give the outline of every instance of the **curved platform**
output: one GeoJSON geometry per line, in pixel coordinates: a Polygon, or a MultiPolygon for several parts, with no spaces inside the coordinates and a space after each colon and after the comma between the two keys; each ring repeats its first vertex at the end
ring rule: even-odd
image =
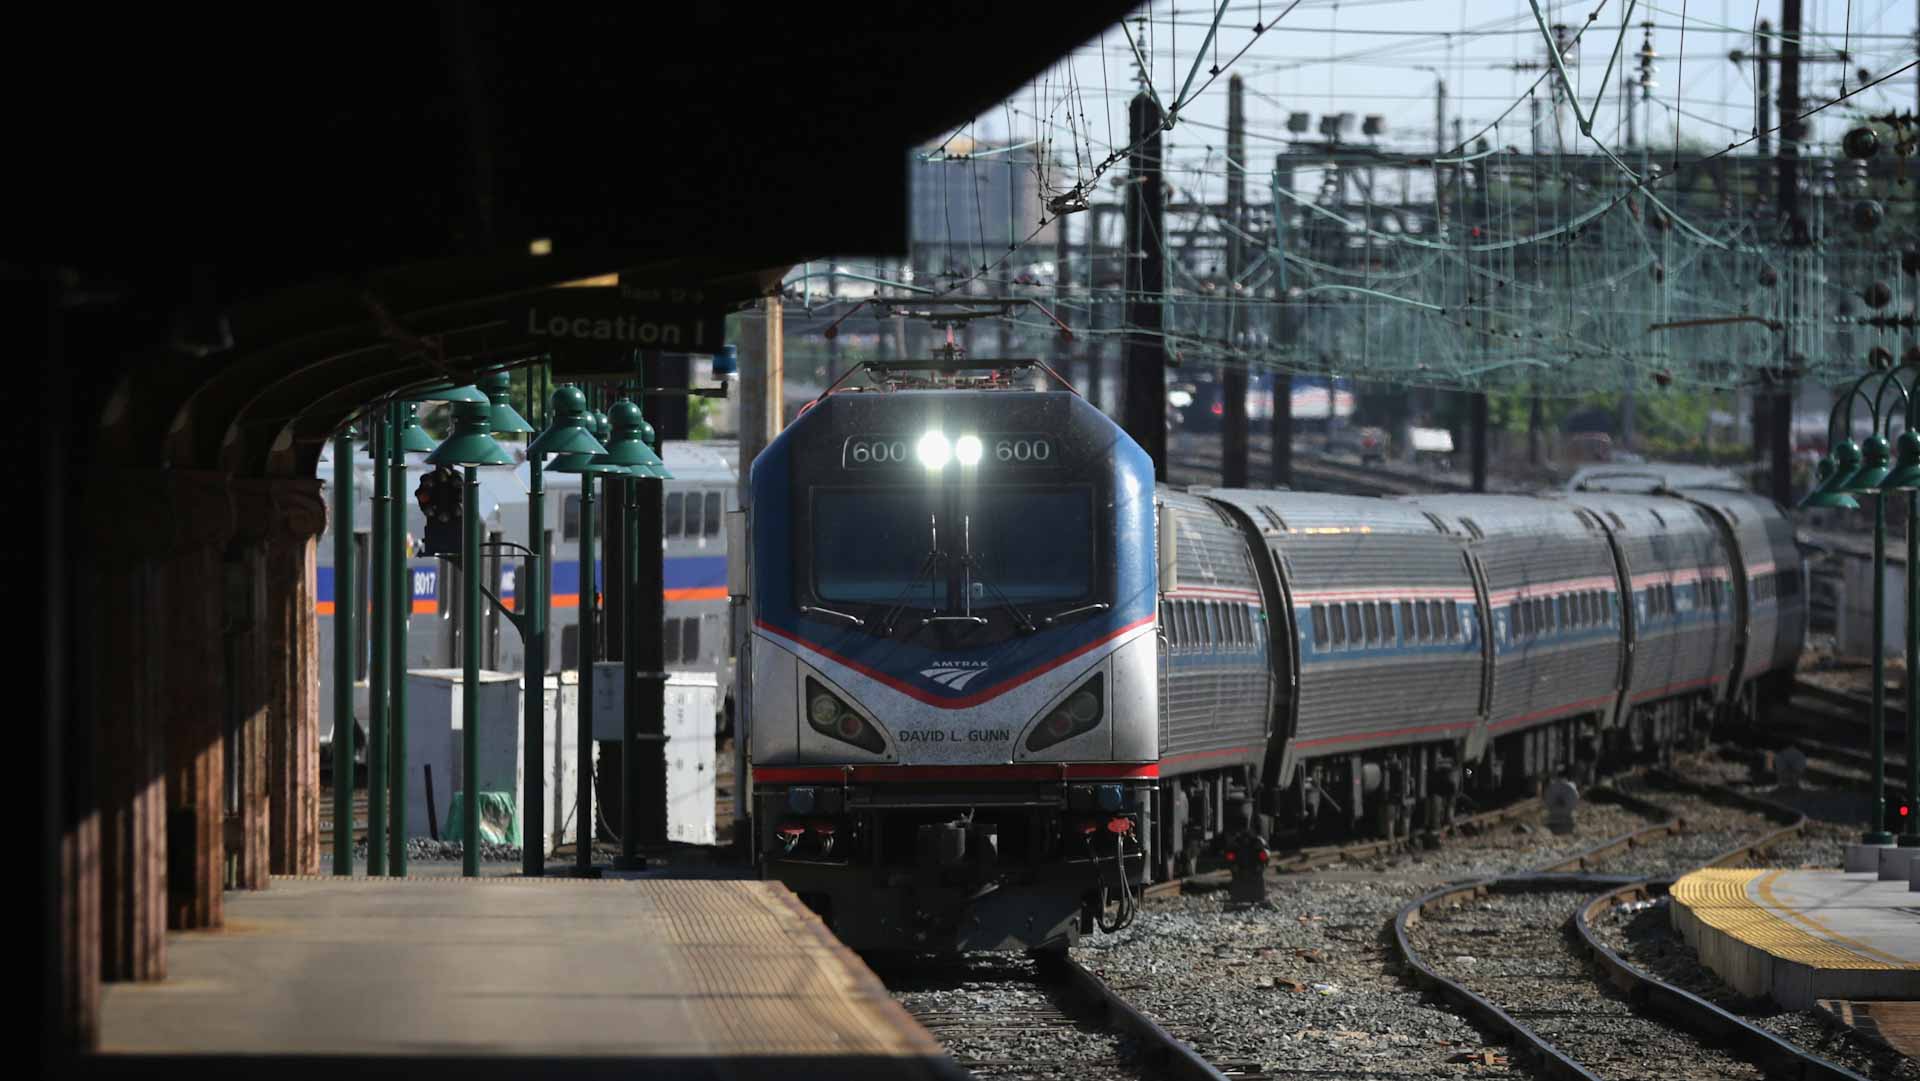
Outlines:
{"type": "Polygon", "coordinates": [[[461,1077],[604,1076],[946,1079],[965,1076],[933,1039],[894,1002],[872,972],[779,883],[741,880],[395,879],[277,877],[266,891],[228,894],[225,930],[170,935],[167,980],[154,984],[108,984],[102,1005],[101,1051],[90,1064],[105,1074],[187,1070],[205,1076],[430,1076],[423,1071],[458,1068],[461,1077]]]}
{"type": "Polygon", "coordinates": [[[1787,1008],[1810,1009],[1818,999],[1920,999],[1920,915],[1905,882],[1881,881],[1876,875],[1804,870],[1708,869],[1682,876],[1671,888],[1673,925],[1712,971],[1743,994],[1769,997],[1787,1008]]]}

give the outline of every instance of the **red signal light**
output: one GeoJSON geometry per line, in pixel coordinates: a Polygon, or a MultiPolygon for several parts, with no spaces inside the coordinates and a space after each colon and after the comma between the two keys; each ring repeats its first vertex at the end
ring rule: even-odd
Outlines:
{"type": "Polygon", "coordinates": [[[1219,402],[1212,403],[1211,410],[1212,414],[1218,416],[1223,415],[1224,409],[1223,404],[1219,402]]]}
{"type": "Polygon", "coordinates": [[[1263,864],[1269,862],[1270,856],[1269,851],[1263,848],[1258,851],[1258,861],[1263,864]]]}
{"type": "Polygon", "coordinates": [[[1900,805],[1898,812],[1901,817],[1907,817],[1910,813],[1910,809],[1908,805],[1900,805]]]}
{"type": "Polygon", "coordinates": [[[1237,858],[1236,852],[1230,849],[1225,853],[1225,857],[1228,862],[1235,862],[1237,858]]]}

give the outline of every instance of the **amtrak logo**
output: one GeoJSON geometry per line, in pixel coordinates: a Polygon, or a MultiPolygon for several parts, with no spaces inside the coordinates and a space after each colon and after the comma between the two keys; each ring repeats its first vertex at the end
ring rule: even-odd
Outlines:
{"type": "Polygon", "coordinates": [[[963,690],[973,680],[987,671],[988,666],[981,662],[949,662],[949,663],[921,670],[919,674],[955,691],[963,690]]]}

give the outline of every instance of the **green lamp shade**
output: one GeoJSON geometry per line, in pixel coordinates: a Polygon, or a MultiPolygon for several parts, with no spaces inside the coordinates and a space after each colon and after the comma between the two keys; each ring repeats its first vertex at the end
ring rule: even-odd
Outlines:
{"type": "Polygon", "coordinates": [[[1824,493],[1836,493],[1845,492],[1854,475],[1859,471],[1863,457],[1859,446],[1850,437],[1834,448],[1830,455],[1833,464],[1831,473],[1817,489],[1824,493]]]}
{"type": "Polygon", "coordinates": [[[429,464],[452,466],[502,466],[515,464],[513,456],[493,439],[490,433],[491,404],[483,401],[478,403],[462,401],[455,404],[453,410],[454,432],[425,459],[429,464]]]}
{"type": "Polygon", "coordinates": [[[1890,451],[1888,442],[1883,435],[1875,434],[1866,441],[1862,450],[1862,464],[1845,485],[1844,491],[1855,494],[1878,492],[1885,478],[1890,472],[1890,451]]]}
{"type": "Polygon", "coordinates": [[[486,394],[477,387],[471,385],[455,387],[443,385],[416,393],[412,396],[414,401],[483,404],[491,404],[486,394]]]}
{"type": "Polygon", "coordinates": [[[1895,464],[1892,470],[1881,482],[1881,491],[1900,489],[1910,490],[1920,488],[1920,431],[1909,429],[1901,434],[1895,445],[1895,464]]]}
{"type": "Polygon", "coordinates": [[[1833,456],[1821,458],[1816,466],[1814,483],[1807,494],[1797,506],[1804,509],[1857,509],[1858,503],[1850,495],[1830,490],[1837,469],[1833,456]]]}
{"type": "Polygon", "coordinates": [[[419,422],[417,406],[409,403],[406,408],[406,413],[399,436],[402,452],[407,453],[427,453],[436,449],[436,443],[419,422]]]}
{"type": "Polygon", "coordinates": [[[608,414],[612,432],[605,454],[595,457],[594,461],[628,467],[636,477],[670,479],[670,472],[648,444],[652,430],[645,420],[641,408],[631,401],[621,400],[614,403],[608,414]]]}
{"type": "Polygon", "coordinates": [[[511,406],[511,375],[504,371],[491,374],[482,378],[477,385],[487,397],[492,408],[491,419],[491,429],[494,434],[531,434],[536,430],[511,406]]]}
{"type": "MultiPolygon", "coordinates": [[[[605,453],[607,448],[593,433],[593,415],[587,408],[585,394],[576,386],[564,385],[557,388],[552,396],[549,414],[551,420],[548,428],[532,441],[528,448],[529,456],[562,455],[592,455],[605,453]]],[[[566,469],[562,472],[574,472],[578,470],[566,469]]]]}
{"type": "Polygon", "coordinates": [[[596,411],[585,415],[597,442],[602,443],[602,452],[595,454],[574,454],[564,455],[547,468],[549,472],[574,473],[596,476],[621,478],[637,476],[629,467],[604,460],[604,444],[609,435],[610,427],[607,415],[596,411]]]}

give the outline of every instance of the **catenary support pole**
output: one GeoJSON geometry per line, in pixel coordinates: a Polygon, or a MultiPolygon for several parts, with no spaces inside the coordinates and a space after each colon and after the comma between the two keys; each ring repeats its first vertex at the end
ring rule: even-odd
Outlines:
{"type": "Polygon", "coordinates": [[[1150,455],[1158,482],[1167,480],[1166,439],[1165,341],[1162,335],[1165,282],[1164,223],[1164,191],[1161,170],[1162,112],[1152,96],[1142,92],[1133,99],[1129,112],[1129,142],[1133,146],[1126,189],[1126,250],[1123,255],[1126,326],[1124,341],[1123,429],[1150,455]]]}
{"type": "Polygon", "coordinates": [[[335,875],[353,874],[354,703],[357,597],[354,588],[354,449],[351,424],[335,436],[332,454],[333,468],[334,599],[334,729],[332,743],[333,827],[333,867],[335,875]]]}
{"type": "Polygon", "coordinates": [[[386,409],[376,409],[368,412],[369,448],[373,485],[370,513],[369,560],[369,731],[367,751],[367,875],[382,876],[386,873],[386,799],[389,683],[388,678],[390,615],[392,605],[389,538],[390,524],[391,479],[384,465],[392,439],[386,409]]]}
{"type": "Polygon", "coordinates": [[[481,648],[480,615],[482,602],[481,583],[481,533],[479,505],[480,495],[477,466],[467,465],[463,506],[463,551],[461,571],[463,632],[462,763],[463,816],[461,821],[463,853],[463,877],[479,876],[481,794],[479,788],[479,677],[481,648]]]}
{"type": "Polygon", "coordinates": [[[390,793],[388,804],[388,849],[387,872],[393,877],[405,877],[408,869],[407,849],[409,809],[407,783],[409,779],[407,688],[409,630],[413,593],[413,574],[409,561],[407,519],[406,460],[400,434],[407,416],[407,405],[396,402],[390,409],[389,459],[385,466],[390,478],[389,565],[392,569],[388,666],[389,692],[387,774],[390,793]]]}
{"type": "Polygon", "coordinates": [[[1769,420],[1768,443],[1771,461],[1769,494],[1779,503],[1790,504],[1792,496],[1791,464],[1794,373],[1795,275],[1803,270],[1798,254],[1808,242],[1808,232],[1800,211],[1799,182],[1800,141],[1805,122],[1793,119],[1800,114],[1801,0],[1782,0],[1780,96],[1778,115],[1781,121],[1776,159],[1777,203],[1786,246],[1787,270],[1782,280],[1784,332],[1781,336],[1781,378],[1777,380],[1769,420]]]}
{"type": "MultiPolygon", "coordinates": [[[[1246,252],[1244,237],[1246,226],[1244,85],[1237,73],[1230,78],[1228,107],[1226,212],[1229,228],[1227,239],[1227,279],[1221,293],[1227,306],[1227,356],[1246,351],[1244,306],[1238,291],[1245,268],[1246,252]]],[[[1248,482],[1248,368],[1244,361],[1231,360],[1219,375],[1223,407],[1222,427],[1223,437],[1222,482],[1227,488],[1244,488],[1248,482]]]]}

